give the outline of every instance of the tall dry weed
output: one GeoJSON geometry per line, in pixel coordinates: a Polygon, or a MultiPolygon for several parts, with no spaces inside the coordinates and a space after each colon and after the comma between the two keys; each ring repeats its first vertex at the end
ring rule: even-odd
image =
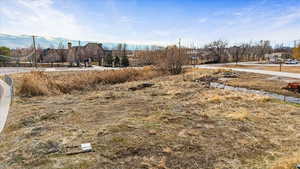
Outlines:
{"type": "Polygon", "coordinates": [[[114,70],[110,70],[99,72],[92,71],[86,72],[78,72],[66,74],[62,74],[58,76],[52,76],[44,72],[32,72],[25,75],[21,83],[20,88],[18,91],[19,95],[24,96],[39,96],[53,94],[65,93],[69,93],[75,90],[82,90],[86,89],[93,88],[97,85],[102,84],[116,84],[131,81],[141,80],[145,80],[150,79],[162,75],[162,73],[156,70],[151,67],[146,67],[142,69],[130,69],[114,70]]]}

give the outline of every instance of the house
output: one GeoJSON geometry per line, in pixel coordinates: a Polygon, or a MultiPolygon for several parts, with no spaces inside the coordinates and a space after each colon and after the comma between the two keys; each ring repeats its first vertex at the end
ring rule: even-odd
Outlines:
{"type": "Polygon", "coordinates": [[[279,61],[283,61],[291,57],[291,54],[287,52],[276,52],[269,54],[265,54],[265,58],[271,63],[278,63],[279,61]]]}
{"type": "Polygon", "coordinates": [[[104,50],[101,43],[89,43],[84,46],[72,46],[72,43],[69,42],[68,45],[67,57],[67,61],[71,63],[75,63],[77,64],[84,61],[85,60],[91,58],[93,62],[94,61],[97,61],[102,63],[104,58],[108,52],[104,50]]]}
{"type": "Polygon", "coordinates": [[[42,50],[40,53],[38,61],[42,63],[50,63],[61,62],[65,62],[66,60],[66,58],[68,50],[66,49],[54,49],[49,48],[42,50]]]}
{"type": "Polygon", "coordinates": [[[72,64],[76,63],[77,65],[87,59],[92,59],[92,61],[96,61],[102,63],[103,59],[106,55],[111,54],[111,51],[107,50],[104,50],[101,43],[87,43],[86,45],[82,46],[72,46],[72,43],[68,42],[68,48],[66,49],[50,49],[52,48],[45,49],[39,52],[40,53],[38,61],[43,63],[64,62],[68,62],[72,64]]]}

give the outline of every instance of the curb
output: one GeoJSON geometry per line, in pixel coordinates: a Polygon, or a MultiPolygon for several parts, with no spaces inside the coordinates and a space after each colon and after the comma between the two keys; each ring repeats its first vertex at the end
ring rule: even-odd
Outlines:
{"type": "Polygon", "coordinates": [[[0,98],[0,133],[1,133],[5,125],[7,118],[12,97],[12,91],[10,86],[4,82],[5,81],[0,80],[0,93],[1,91],[0,98]]]}

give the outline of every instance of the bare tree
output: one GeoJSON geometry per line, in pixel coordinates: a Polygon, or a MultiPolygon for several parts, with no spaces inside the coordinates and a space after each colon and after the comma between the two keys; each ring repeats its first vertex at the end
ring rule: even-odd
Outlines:
{"type": "Polygon", "coordinates": [[[127,45],[125,42],[122,47],[122,50],[121,63],[122,66],[125,67],[129,66],[129,60],[127,54],[127,45]]]}
{"type": "Polygon", "coordinates": [[[228,43],[227,41],[219,40],[217,41],[215,41],[205,46],[205,48],[209,49],[212,53],[215,56],[211,56],[213,57],[213,62],[217,62],[218,63],[223,62],[228,60],[228,53],[227,49],[228,43]]]}
{"type": "Polygon", "coordinates": [[[65,47],[63,43],[63,42],[59,42],[58,48],[57,49],[57,53],[59,57],[60,62],[62,62],[62,63],[66,61],[67,53],[66,49],[65,51],[65,47]]]}
{"type": "Polygon", "coordinates": [[[97,47],[97,53],[96,53],[98,60],[98,64],[100,67],[103,63],[102,62],[102,57],[104,57],[104,53],[103,52],[104,48],[102,47],[102,43],[99,47],[98,49],[97,47]]]}
{"type": "Polygon", "coordinates": [[[246,52],[249,48],[249,45],[245,43],[244,43],[240,45],[236,45],[232,47],[230,47],[228,51],[229,53],[232,57],[232,58],[236,63],[237,65],[238,63],[241,59],[244,59],[244,57],[246,53],[246,52]]]}
{"type": "Polygon", "coordinates": [[[42,60],[43,49],[39,43],[37,46],[36,52],[37,50],[37,58],[38,56],[37,61],[37,62],[41,62],[42,60]]]}
{"type": "Polygon", "coordinates": [[[255,47],[254,49],[256,50],[254,51],[256,54],[258,60],[265,60],[265,54],[270,53],[272,51],[272,47],[270,45],[270,41],[265,41],[261,40],[255,47]]]}

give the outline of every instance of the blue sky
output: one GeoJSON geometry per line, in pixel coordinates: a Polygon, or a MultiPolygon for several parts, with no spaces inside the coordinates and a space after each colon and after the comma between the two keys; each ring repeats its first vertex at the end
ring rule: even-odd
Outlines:
{"type": "Polygon", "coordinates": [[[201,44],[215,40],[222,39],[234,42],[239,42],[261,40],[288,41],[300,39],[300,0],[190,0],[0,0],[0,33],[13,34],[17,35],[22,34],[32,34],[53,37],[63,37],[71,39],[90,40],[104,42],[121,42],[151,44],[169,44],[176,43],[180,37],[187,42],[193,42],[201,44]]]}

